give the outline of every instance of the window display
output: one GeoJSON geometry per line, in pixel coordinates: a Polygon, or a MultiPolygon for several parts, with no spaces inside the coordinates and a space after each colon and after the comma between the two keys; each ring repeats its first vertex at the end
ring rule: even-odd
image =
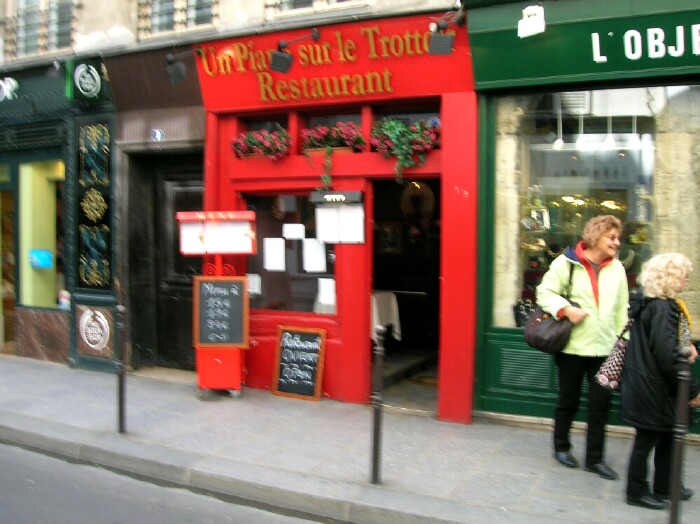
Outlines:
{"type": "MultiPolygon", "coordinates": [[[[589,218],[602,213],[619,217],[624,227],[619,257],[627,271],[630,288],[634,288],[642,262],[661,251],[679,251],[696,260],[698,214],[694,199],[700,176],[694,168],[693,156],[700,145],[698,138],[700,88],[693,86],[676,86],[521,95],[498,98],[496,103],[497,127],[495,146],[496,184],[494,208],[499,210],[495,217],[495,239],[492,322],[497,327],[519,327],[535,300],[535,290],[551,261],[580,239],[582,227],[589,218]]],[[[700,286],[691,281],[686,298],[694,314],[700,314],[700,286]]]]}
{"type": "Polygon", "coordinates": [[[250,307],[256,309],[270,309],[336,314],[334,268],[335,254],[333,245],[318,240],[315,215],[315,207],[306,196],[288,194],[267,196],[246,196],[248,207],[255,211],[257,236],[259,249],[257,255],[250,256],[247,270],[250,287],[250,307]]]}

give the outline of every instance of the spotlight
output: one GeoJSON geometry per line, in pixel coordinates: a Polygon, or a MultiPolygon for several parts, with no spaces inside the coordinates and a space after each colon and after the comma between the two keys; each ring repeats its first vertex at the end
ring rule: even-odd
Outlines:
{"type": "Polygon", "coordinates": [[[171,85],[175,85],[185,80],[187,76],[187,66],[179,59],[192,53],[193,51],[189,50],[184,52],[175,54],[169,52],[165,57],[167,65],[166,64],[166,69],[171,85]]]}
{"type": "Polygon", "coordinates": [[[293,58],[289,50],[289,45],[308,38],[312,38],[315,42],[320,39],[320,33],[317,28],[313,28],[310,35],[306,35],[292,40],[288,42],[284,40],[280,40],[278,43],[278,49],[271,52],[270,70],[282,73],[287,73],[291,67],[293,58]]]}
{"type": "Polygon", "coordinates": [[[524,38],[545,32],[546,24],[544,14],[544,7],[541,5],[536,5],[534,6],[529,6],[522,10],[523,18],[518,23],[518,35],[520,38],[524,38]]]}
{"type": "Polygon", "coordinates": [[[432,55],[449,55],[452,50],[454,42],[454,35],[446,34],[442,32],[448,27],[448,23],[442,19],[435,24],[435,29],[430,37],[428,53],[432,55]]]}
{"type": "Polygon", "coordinates": [[[452,51],[455,38],[454,34],[446,34],[445,31],[450,24],[462,24],[465,19],[461,5],[458,10],[454,12],[448,13],[438,20],[429,24],[429,29],[431,33],[429,44],[428,53],[432,55],[449,55],[452,51]]]}
{"type": "Polygon", "coordinates": [[[50,78],[60,78],[61,62],[57,60],[53,60],[52,64],[51,65],[47,70],[46,72],[46,76],[50,78]]]}

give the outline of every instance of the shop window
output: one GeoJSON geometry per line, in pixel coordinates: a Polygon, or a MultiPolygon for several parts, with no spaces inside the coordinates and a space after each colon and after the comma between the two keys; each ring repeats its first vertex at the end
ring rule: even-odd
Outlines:
{"type": "Polygon", "coordinates": [[[24,306],[54,308],[58,306],[60,292],[65,289],[65,284],[62,251],[63,241],[62,212],[62,202],[63,182],[65,178],[65,165],[59,161],[50,161],[21,164],[19,168],[19,200],[20,204],[19,217],[19,302],[24,306]]]}
{"type": "Polygon", "coordinates": [[[20,0],[18,5],[17,16],[17,56],[23,56],[39,52],[39,39],[41,28],[40,17],[41,19],[41,8],[39,0],[20,0]]]}
{"type": "Polygon", "coordinates": [[[344,114],[340,115],[309,116],[306,121],[306,127],[311,129],[320,126],[326,126],[331,127],[336,125],[341,122],[346,123],[353,123],[359,125],[361,124],[361,118],[359,114],[344,114]]]}
{"type": "Polygon", "coordinates": [[[219,0],[139,0],[139,39],[156,34],[171,31],[181,31],[191,28],[215,23],[216,13],[218,13],[219,0]]]}
{"type": "Polygon", "coordinates": [[[271,132],[276,131],[278,127],[287,128],[287,122],[286,118],[278,118],[280,119],[260,120],[248,120],[244,122],[244,126],[247,130],[254,131],[262,131],[262,130],[271,132]]]}
{"type": "MultiPolygon", "coordinates": [[[[494,218],[495,226],[492,323],[499,327],[514,327],[519,324],[520,302],[535,300],[535,289],[552,260],[568,246],[576,245],[586,220],[598,214],[613,214],[622,220],[623,228],[619,257],[627,271],[629,285],[633,288],[642,263],[654,253],[676,251],[686,253],[698,266],[700,254],[694,247],[699,242],[697,194],[700,181],[694,156],[700,145],[700,88],[696,86],[639,88],[497,97],[496,103],[495,167],[494,218]]],[[[684,295],[694,315],[700,314],[700,275],[694,275],[684,295]]]]}
{"type": "Polygon", "coordinates": [[[56,1],[54,0],[50,3],[51,7],[48,12],[48,34],[49,50],[52,50],[71,47],[72,43],[73,5],[72,0],[68,1],[56,1]]]}
{"type": "Polygon", "coordinates": [[[256,227],[258,242],[258,255],[248,257],[248,272],[250,284],[250,304],[252,308],[324,313],[335,314],[335,289],[334,270],[335,254],[333,245],[316,240],[315,209],[306,196],[288,194],[261,196],[246,195],[248,207],[256,213],[256,227]]]}
{"type": "Polygon", "coordinates": [[[5,20],[5,54],[9,59],[70,47],[72,43],[73,0],[17,0],[16,16],[5,20]]]}
{"type": "Polygon", "coordinates": [[[325,7],[348,2],[353,0],[280,0],[279,5],[280,10],[284,11],[293,9],[308,8],[316,6],[325,7]]]}
{"type": "Polygon", "coordinates": [[[366,7],[373,4],[373,0],[268,0],[265,5],[267,11],[269,16],[273,17],[277,14],[283,15],[287,14],[291,15],[308,13],[309,11],[314,12],[321,12],[330,9],[360,7],[366,7]]]}
{"type": "MultiPolygon", "coordinates": [[[[15,313],[14,309],[16,296],[15,291],[15,244],[14,192],[5,190],[0,192],[0,239],[2,267],[2,279],[1,283],[2,295],[2,307],[0,311],[0,353],[14,353],[13,347],[15,336],[15,313]]],[[[10,181],[10,171],[8,165],[0,165],[0,182],[7,185],[10,181]]]]}

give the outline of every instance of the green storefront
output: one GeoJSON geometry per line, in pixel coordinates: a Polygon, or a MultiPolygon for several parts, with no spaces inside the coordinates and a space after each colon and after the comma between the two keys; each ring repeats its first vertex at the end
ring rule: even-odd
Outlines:
{"type": "MultiPolygon", "coordinates": [[[[598,214],[615,214],[625,224],[619,258],[627,270],[629,285],[634,286],[642,262],[656,252],[677,251],[688,254],[697,269],[700,265],[700,212],[697,204],[700,191],[700,10],[695,0],[664,2],[649,0],[562,0],[539,2],[545,21],[527,20],[519,38],[518,25],[528,4],[514,4],[474,2],[467,19],[477,89],[480,101],[480,267],[478,353],[475,409],[484,411],[551,418],[556,400],[556,371],[551,358],[526,346],[519,326],[521,305],[534,300],[534,291],[550,262],[567,246],[575,243],[586,219],[598,214]]],[[[693,317],[700,320],[700,271],[695,272],[684,295],[693,317]]],[[[616,404],[610,422],[619,423],[616,404]]],[[[692,335],[700,339],[697,321],[692,335]]]]}
{"type": "Polygon", "coordinates": [[[15,355],[110,371],[116,371],[117,322],[114,314],[117,302],[113,271],[113,175],[111,149],[115,116],[107,80],[100,57],[81,57],[5,69],[0,76],[0,229],[2,306],[0,310],[0,352],[15,355]]]}

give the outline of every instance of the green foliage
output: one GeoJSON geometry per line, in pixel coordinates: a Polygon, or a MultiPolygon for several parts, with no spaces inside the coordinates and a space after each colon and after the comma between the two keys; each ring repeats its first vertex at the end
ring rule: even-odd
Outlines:
{"type": "Polygon", "coordinates": [[[423,165],[425,161],[425,154],[440,146],[440,122],[436,119],[422,120],[412,124],[408,124],[398,119],[385,118],[377,122],[373,127],[370,139],[371,148],[387,158],[394,158],[396,162],[394,168],[398,182],[403,182],[403,173],[406,169],[423,165]]]}

